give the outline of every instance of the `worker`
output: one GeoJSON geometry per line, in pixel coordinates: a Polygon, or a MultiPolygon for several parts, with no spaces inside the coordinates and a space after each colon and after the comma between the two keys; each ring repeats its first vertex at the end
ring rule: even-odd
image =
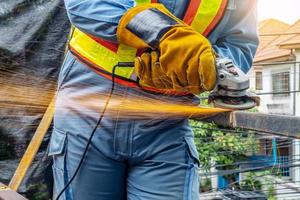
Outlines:
{"type": "Polygon", "coordinates": [[[68,45],[68,50],[58,78],[58,87],[54,120],[54,128],[48,154],[53,157],[54,191],[54,198],[70,200],[195,200],[200,198],[198,170],[199,162],[192,131],[188,124],[188,118],[182,116],[170,117],[166,114],[153,115],[150,119],[128,113],[112,103],[114,99],[124,102],[135,104],[135,98],[150,100],[191,105],[196,105],[200,102],[195,95],[212,90],[216,82],[215,55],[229,58],[246,73],[250,68],[258,44],[256,10],[256,0],[183,0],[177,1],[163,0],[157,1],[143,0],[65,0],[66,9],[73,28],[68,45]],[[135,62],[134,68],[128,66],[117,68],[113,67],[119,62],[135,62]],[[91,142],[84,157],[82,157],[90,138],[91,142]],[[106,104],[113,85],[111,101],[106,104]],[[111,108],[116,110],[114,115],[109,114],[111,108]],[[107,112],[102,112],[107,105],[107,112]],[[97,123],[101,117],[101,124],[97,123]],[[90,137],[94,131],[94,137],[90,137]],[[78,168],[79,163],[83,164],[78,168]]]}

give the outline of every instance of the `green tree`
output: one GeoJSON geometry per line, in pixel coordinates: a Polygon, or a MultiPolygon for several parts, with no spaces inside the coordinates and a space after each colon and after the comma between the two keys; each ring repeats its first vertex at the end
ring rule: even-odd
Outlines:
{"type": "MultiPolygon", "coordinates": [[[[214,164],[219,169],[225,170],[238,168],[239,167],[237,163],[243,161],[246,157],[246,153],[253,152],[257,151],[258,147],[258,141],[255,137],[255,134],[248,131],[247,132],[237,129],[231,129],[221,128],[217,125],[212,123],[207,123],[196,121],[191,120],[190,123],[193,129],[195,136],[195,142],[197,149],[199,153],[199,157],[201,169],[208,172],[214,164]]],[[[203,93],[198,96],[202,99],[200,104],[204,106],[209,106],[207,99],[208,93],[203,93]]],[[[230,180],[234,180],[235,174],[225,176],[230,180]]],[[[256,112],[253,109],[252,112],[256,112]]]]}
{"type": "Polygon", "coordinates": [[[257,179],[257,175],[259,174],[252,172],[248,172],[250,173],[247,173],[245,178],[241,183],[240,185],[242,190],[255,191],[262,191],[262,185],[261,181],[257,179]]]}
{"type": "Polygon", "coordinates": [[[195,136],[195,141],[197,149],[199,153],[199,159],[201,164],[201,168],[207,171],[209,171],[213,163],[223,169],[232,169],[236,167],[235,163],[244,160],[248,151],[254,152],[258,149],[258,144],[254,134],[249,132],[245,133],[242,131],[235,129],[220,129],[216,124],[199,122],[195,121],[191,121],[191,125],[193,129],[195,136]]]}

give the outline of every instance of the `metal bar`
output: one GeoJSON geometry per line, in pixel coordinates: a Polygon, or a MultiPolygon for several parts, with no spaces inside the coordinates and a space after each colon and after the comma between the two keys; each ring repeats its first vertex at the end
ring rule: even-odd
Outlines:
{"type": "MultiPolygon", "coordinates": [[[[300,93],[300,90],[295,90],[297,91],[287,91],[273,92],[267,92],[255,93],[253,94],[260,95],[265,95],[280,94],[291,94],[300,93]]],[[[202,97],[199,97],[199,99],[208,99],[208,97],[206,96],[202,97]]]]}
{"type": "Polygon", "coordinates": [[[236,128],[242,128],[250,130],[278,135],[300,139],[300,117],[283,115],[265,114],[240,111],[233,111],[233,112],[218,114],[217,115],[208,117],[204,119],[199,119],[199,121],[212,122],[219,125],[227,127],[236,128]]]}
{"type": "Polygon", "coordinates": [[[264,95],[279,94],[289,94],[294,93],[292,94],[299,93],[300,93],[300,90],[296,90],[292,91],[288,91],[274,92],[269,92],[255,93],[257,95],[264,95]]]}

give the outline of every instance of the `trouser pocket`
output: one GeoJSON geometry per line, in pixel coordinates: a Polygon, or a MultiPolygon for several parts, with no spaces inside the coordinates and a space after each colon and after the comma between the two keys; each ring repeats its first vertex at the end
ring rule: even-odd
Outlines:
{"type": "MultiPolygon", "coordinates": [[[[49,147],[49,151],[48,155],[53,157],[53,167],[52,165],[54,181],[53,195],[53,199],[56,199],[57,196],[62,190],[67,183],[69,178],[68,177],[68,173],[66,160],[67,152],[67,136],[66,132],[54,128],[51,138],[49,147]]],[[[71,192],[69,188],[60,198],[59,200],[70,200],[72,199],[70,194],[71,192]]]]}
{"type": "Polygon", "coordinates": [[[187,147],[186,152],[188,167],[186,174],[185,184],[184,199],[185,200],[199,200],[200,198],[199,190],[200,184],[199,175],[198,170],[199,172],[199,156],[194,142],[194,138],[192,137],[185,137],[186,147],[187,147]]]}

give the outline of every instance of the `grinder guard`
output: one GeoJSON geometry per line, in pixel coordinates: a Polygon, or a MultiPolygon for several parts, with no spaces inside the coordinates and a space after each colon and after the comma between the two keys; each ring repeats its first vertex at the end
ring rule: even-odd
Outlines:
{"type": "Polygon", "coordinates": [[[248,91],[250,83],[249,84],[249,79],[242,70],[235,66],[231,60],[226,58],[217,58],[216,62],[217,72],[217,82],[215,88],[209,96],[209,103],[213,103],[215,107],[225,108],[229,109],[238,110],[243,110],[250,109],[254,107],[259,105],[260,101],[258,96],[248,91]]]}

